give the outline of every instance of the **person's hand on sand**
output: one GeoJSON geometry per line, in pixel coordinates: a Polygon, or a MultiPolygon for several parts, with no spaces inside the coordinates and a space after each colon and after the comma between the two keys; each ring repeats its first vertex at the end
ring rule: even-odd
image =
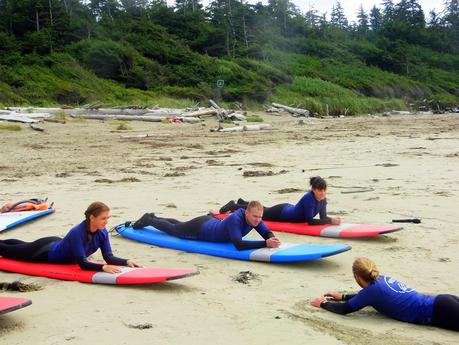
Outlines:
{"type": "Polygon", "coordinates": [[[127,260],[127,265],[130,267],[134,267],[132,268],[137,267],[141,268],[144,266],[142,265],[130,260],[127,260]]]}
{"type": "Polygon", "coordinates": [[[341,218],[339,217],[332,217],[331,220],[331,224],[334,225],[340,225],[341,223],[341,218]]]}
{"type": "Polygon", "coordinates": [[[277,248],[279,247],[281,243],[279,239],[275,237],[272,237],[266,240],[266,246],[269,248],[277,248]]]}
{"type": "Polygon", "coordinates": [[[105,272],[114,274],[115,273],[119,273],[121,272],[121,268],[119,266],[109,265],[104,265],[103,267],[103,271],[105,272]]]}
{"type": "Polygon", "coordinates": [[[328,293],[324,294],[324,297],[331,300],[340,301],[342,300],[343,294],[342,294],[338,292],[326,292],[328,293]]]}
{"type": "Polygon", "coordinates": [[[326,302],[327,301],[326,297],[322,295],[323,296],[318,297],[311,301],[311,305],[315,307],[320,308],[320,306],[322,302],[326,302]]]}

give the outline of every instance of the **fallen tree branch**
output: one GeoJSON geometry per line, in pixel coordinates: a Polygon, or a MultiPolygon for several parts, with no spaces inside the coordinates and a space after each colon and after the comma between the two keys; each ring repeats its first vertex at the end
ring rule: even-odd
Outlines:
{"type": "Polygon", "coordinates": [[[309,110],[299,108],[295,108],[287,106],[277,103],[272,103],[272,105],[273,107],[281,109],[290,113],[296,116],[301,116],[308,117],[310,114],[309,110]]]}
{"type": "Polygon", "coordinates": [[[232,127],[222,128],[218,128],[210,131],[225,132],[236,132],[251,131],[264,130],[271,129],[271,125],[269,124],[261,124],[257,125],[248,125],[232,127]]]}

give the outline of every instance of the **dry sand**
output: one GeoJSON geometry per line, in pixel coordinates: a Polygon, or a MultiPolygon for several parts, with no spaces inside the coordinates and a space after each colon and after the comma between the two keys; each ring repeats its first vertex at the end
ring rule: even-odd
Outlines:
{"type": "Polygon", "coordinates": [[[63,235],[80,220],[87,205],[98,199],[112,206],[111,225],[138,218],[145,211],[186,220],[216,208],[230,199],[239,197],[258,199],[267,205],[283,202],[296,202],[307,188],[308,177],[319,174],[329,182],[329,213],[339,214],[346,222],[385,224],[395,218],[416,216],[423,219],[421,224],[407,224],[401,232],[370,239],[340,240],[278,233],[281,240],[296,243],[348,243],[354,247],[351,251],[317,261],[288,265],[279,265],[231,260],[159,248],[117,237],[110,237],[115,254],[135,260],[149,266],[168,267],[199,267],[200,275],[164,284],[135,287],[92,285],[0,272],[0,282],[17,280],[42,284],[44,290],[25,293],[2,292],[2,295],[23,296],[33,299],[33,306],[0,316],[0,344],[266,344],[459,344],[458,333],[390,320],[369,308],[347,316],[340,316],[309,306],[309,300],[329,290],[358,291],[351,273],[351,263],[357,256],[367,256],[375,260],[383,273],[395,277],[421,292],[459,294],[458,209],[459,201],[459,117],[455,115],[320,119],[306,120],[302,126],[291,116],[276,117],[264,114],[265,122],[273,124],[274,131],[234,133],[210,133],[215,123],[208,119],[205,126],[132,122],[130,134],[147,132],[158,136],[138,141],[126,141],[110,122],[70,120],[65,124],[44,123],[45,133],[32,131],[24,125],[22,132],[0,132],[0,203],[30,197],[46,197],[55,202],[57,212],[51,216],[0,234],[0,238],[17,238],[32,240],[42,236],[63,235]],[[259,275],[248,284],[237,283],[234,279],[243,270],[259,275]],[[283,174],[261,177],[243,177],[243,172],[256,170],[283,174]],[[278,190],[294,187],[300,191],[282,194],[278,190]],[[345,193],[364,189],[361,193],[345,193]],[[116,182],[95,182],[102,179],[116,182]]]}

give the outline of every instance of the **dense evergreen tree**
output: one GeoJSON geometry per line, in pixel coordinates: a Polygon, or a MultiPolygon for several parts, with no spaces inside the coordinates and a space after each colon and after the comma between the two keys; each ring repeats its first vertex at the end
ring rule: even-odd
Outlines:
{"type": "Polygon", "coordinates": [[[328,21],[326,13],[319,13],[312,8],[303,14],[290,0],[270,0],[266,3],[249,4],[246,0],[214,0],[205,8],[201,0],[177,0],[173,6],[167,4],[165,0],[0,0],[0,82],[13,86],[22,85],[14,75],[20,66],[45,66],[52,69],[60,58],[68,65],[81,65],[101,77],[144,90],[173,90],[173,94],[195,97],[211,93],[215,79],[224,78],[230,82],[222,94],[228,99],[236,99],[252,95],[258,100],[268,96],[274,85],[298,77],[317,78],[330,81],[371,96],[400,96],[424,97],[430,93],[440,93],[447,99],[457,94],[459,63],[459,0],[446,0],[443,11],[430,13],[427,21],[418,0],[383,0],[379,8],[375,6],[367,13],[362,6],[358,9],[356,22],[350,24],[339,1],[334,4],[328,21]],[[375,83],[376,77],[359,78],[357,71],[375,72],[377,67],[412,83],[423,82],[422,86],[406,86],[404,91],[381,91],[389,88],[369,86],[365,83],[375,83]],[[419,91],[410,95],[410,87],[419,91]]]}

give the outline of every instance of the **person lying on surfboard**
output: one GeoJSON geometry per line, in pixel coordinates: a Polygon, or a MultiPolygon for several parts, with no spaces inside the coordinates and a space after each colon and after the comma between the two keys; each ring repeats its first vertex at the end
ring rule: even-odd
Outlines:
{"type": "Polygon", "coordinates": [[[313,300],[311,304],[316,307],[325,309],[338,314],[347,314],[361,309],[367,306],[371,306],[380,312],[390,317],[401,321],[419,324],[431,325],[459,331],[459,297],[453,295],[443,294],[433,296],[421,294],[392,278],[380,274],[374,262],[367,258],[361,257],[354,261],[352,268],[355,280],[362,289],[356,294],[344,294],[337,292],[329,292],[313,300]]]}
{"type": "Polygon", "coordinates": [[[262,220],[263,212],[263,206],[257,201],[252,201],[247,204],[246,209],[241,209],[235,212],[228,217],[222,220],[209,216],[200,216],[186,222],[182,222],[175,219],[156,217],[154,213],[146,213],[132,225],[134,229],[139,229],[147,226],[151,226],[172,236],[187,239],[199,240],[213,242],[232,242],[238,250],[261,248],[265,247],[276,248],[280,246],[280,242],[266,226],[262,220]],[[249,241],[241,239],[254,228],[264,239],[264,241],[249,241]]]}
{"type": "MultiPolygon", "coordinates": [[[[286,203],[264,208],[263,220],[283,222],[289,222],[300,223],[305,222],[311,225],[316,225],[329,224],[338,225],[342,223],[340,217],[328,217],[326,209],[327,203],[326,197],[327,187],[326,181],[319,176],[309,178],[310,182],[311,190],[307,193],[294,205],[286,203]],[[313,219],[318,213],[321,219],[313,219]]],[[[221,213],[233,212],[239,209],[247,207],[247,202],[240,198],[236,202],[232,199],[218,211],[221,213]]]]}
{"type": "Polygon", "coordinates": [[[104,271],[110,273],[118,273],[122,271],[118,266],[141,267],[142,266],[130,260],[119,258],[113,255],[106,227],[109,217],[109,207],[101,202],[93,202],[85,212],[85,220],[71,229],[63,239],[59,237],[44,237],[32,242],[26,242],[16,239],[0,240],[0,256],[11,259],[32,262],[40,262],[66,264],[67,263],[78,263],[81,269],[95,271],[104,271]],[[87,260],[87,257],[97,251],[100,247],[104,259],[107,264],[92,263],[87,260]]]}

